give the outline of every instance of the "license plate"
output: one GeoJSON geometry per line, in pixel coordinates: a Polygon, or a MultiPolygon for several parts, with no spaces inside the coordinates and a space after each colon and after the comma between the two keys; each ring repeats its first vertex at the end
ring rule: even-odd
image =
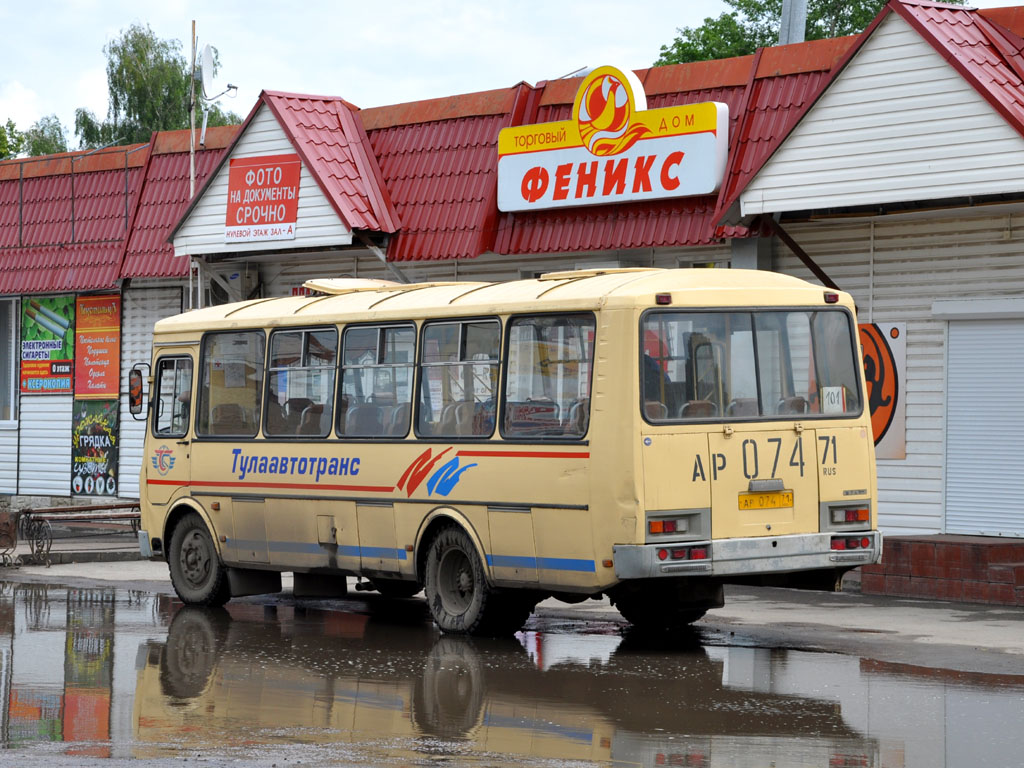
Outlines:
{"type": "Polygon", "coordinates": [[[775,509],[792,507],[794,503],[794,496],[792,491],[783,491],[779,492],[751,493],[739,493],[739,510],[775,509]]]}

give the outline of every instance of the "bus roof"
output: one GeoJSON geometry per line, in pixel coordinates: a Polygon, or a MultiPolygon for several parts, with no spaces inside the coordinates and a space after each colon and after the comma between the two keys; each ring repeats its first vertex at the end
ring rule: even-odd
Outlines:
{"type": "Polygon", "coordinates": [[[507,282],[436,282],[401,284],[382,280],[326,279],[307,281],[306,286],[324,295],[258,299],[195,310],[161,320],[155,325],[155,333],[193,332],[221,328],[266,327],[328,323],[374,321],[552,311],[582,311],[603,308],[632,308],[656,306],[656,295],[670,294],[670,306],[682,308],[708,307],[797,306],[825,305],[825,294],[839,294],[836,303],[853,309],[851,296],[797,278],[773,272],[741,269],[662,269],[632,268],[547,273],[539,278],[507,282]]]}

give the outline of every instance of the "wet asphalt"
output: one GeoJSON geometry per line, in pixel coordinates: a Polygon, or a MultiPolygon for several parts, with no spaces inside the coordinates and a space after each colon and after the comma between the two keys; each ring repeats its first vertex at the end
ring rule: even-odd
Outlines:
{"type": "Polygon", "coordinates": [[[1019,609],[769,589],[729,589],[725,608],[710,612],[690,633],[669,637],[634,634],[604,600],[570,606],[547,600],[514,638],[479,640],[442,636],[430,622],[423,599],[389,600],[369,592],[331,600],[296,600],[288,593],[233,601],[222,611],[186,608],[176,600],[160,563],[132,562],[25,567],[0,573],[0,765],[299,765],[468,765],[903,766],[1019,766],[1024,743],[1024,615],[1019,609]]]}

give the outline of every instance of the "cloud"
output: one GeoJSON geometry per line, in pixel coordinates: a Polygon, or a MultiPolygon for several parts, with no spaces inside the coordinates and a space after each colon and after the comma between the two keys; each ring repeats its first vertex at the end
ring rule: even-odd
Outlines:
{"type": "Polygon", "coordinates": [[[37,121],[41,115],[40,100],[38,94],[18,81],[14,80],[7,80],[0,83],[0,122],[4,122],[8,119],[13,119],[16,125],[21,129],[25,129],[37,121]]]}

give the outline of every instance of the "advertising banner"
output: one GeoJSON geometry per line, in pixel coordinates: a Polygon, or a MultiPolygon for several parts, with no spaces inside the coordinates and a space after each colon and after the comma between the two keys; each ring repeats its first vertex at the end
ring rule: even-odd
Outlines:
{"type": "Polygon", "coordinates": [[[906,370],[906,323],[887,324],[859,324],[859,333],[863,351],[866,383],[877,459],[906,459],[906,396],[905,392],[906,370]]]}
{"type": "Polygon", "coordinates": [[[77,297],[76,306],[75,387],[75,398],[118,398],[120,389],[120,337],[121,299],[119,295],[77,297]]]}
{"type": "Polygon", "coordinates": [[[297,154],[230,159],[225,226],[225,242],[251,242],[295,239],[297,219],[301,163],[297,154]]]}
{"type": "Polygon", "coordinates": [[[725,103],[709,102],[648,110],[642,84],[631,71],[604,66],[585,76],[577,93],[569,120],[509,127],[499,131],[498,208],[502,211],[519,211],[704,195],[716,192],[724,176],[728,142],[728,107],[725,103]]]}
{"type": "Polygon", "coordinates": [[[72,438],[72,469],[71,488],[73,496],[96,497],[111,497],[117,495],[118,438],[119,401],[115,399],[109,400],[80,400],[76,398],[73,407],[72,438]]]}
{"type": "Polygon", "coordinates": [[[56,296],[31,296],[23,298],[22,305],[20,348],[20,392],[27,394],[64,394],[73,392],[75,296],[71,295],[56,296]]]}

